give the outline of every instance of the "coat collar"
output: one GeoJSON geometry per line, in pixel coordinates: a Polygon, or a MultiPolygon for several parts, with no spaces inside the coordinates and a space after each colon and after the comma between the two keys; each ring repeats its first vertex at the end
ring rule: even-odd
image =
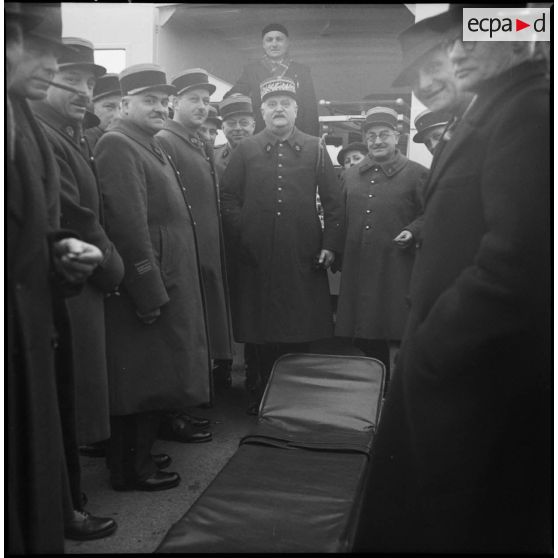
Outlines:
{"type": "Polygon", "coordinates": [[[182,124],[173,120],[167,120],[164,129],[174,134],[190,145],[196,149],[203,151],[205,146],[205,141],[197,134],[193,134],[188,131],[182,124]]]}
{"type": "Polygon", "coordinates": [[[435,166],[432,170],[426,187],[425,202],[429,199],[435,189],[438,178],[454,157],[458,157],[463,153],[462,148],[463,144],[482,127],[482,124],[496,112],[502,99],[512,95],[521,83],[528,83],[545,75],[544,61],[528,61],[517,66],[484,83],[482,88],[473,100],[457,126],[451,139],[440,153],[435,166]]]}
{"type": "Polygon", "coordinates": [[[276,147],[277,143],[281,142],[286,143],[297,153],[303,150],[306,140],[304,134],[294,127],[292,134],[284,140],[281,139],[266,128],[255,136],[266,152],[272,151],[270,150],[276,147]]]}
{"type": "Polygon", "coordinates": [[[362,174],[372,168],[380,167],[384,173],[388,178],[396,174],[407,165],[408,159],[397,148],[394,157],[389,161],[382,162],[376,161],[368,154],[364,161],[363,161],[358,165],[359,173],[362,174]]]}
{"type": "Polygon", "coordinates": [[[125,135],[139,144],[150,152],[155,156],[163,163],[167,163],[165,155],[154,135],[148,133],[142,128],[130,120],[121,118],[115,125],[110,128],[110,132],[116,131],[125,135]]]}
{"type": "Polygon", "coordinates": [[[34,113],[44,122],[59,133],[69,141],[77,146],[82,134],[81,124],[67,118],[54,109],[45,101],[32,101],[30,104],[34,113]]]}

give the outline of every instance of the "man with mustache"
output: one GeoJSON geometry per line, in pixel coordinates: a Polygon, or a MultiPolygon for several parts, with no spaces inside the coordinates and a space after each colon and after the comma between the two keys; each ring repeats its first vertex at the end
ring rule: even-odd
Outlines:
{"type": "Polygon", "coordinates": [[[138,64],[127,68],[118,75],[123,96],[121,118],[99,139],[95,151],[104,204],[104,212],[107,229],[124,261],[125,273],[119,295],[106,300],[107,345],[111,410],[111,432],[109,456],[110,480],[114,490],[158,491],[175,487],[181,482],[178,473],[162,471],[171,464],[171,458],[164,454],[152,455],[151,450],[156,440],[162,414],[210,401],[210,359],[206,329],[202,279],[196,239],[196,221],[189,198],[188,185],[154,136],[164,128],[168,113],[169,94],[176,93],[175,87],[168,84],[164,70],[156,64],[138,64]]]}
{"type": "Polygon", "coordinates": [[[274,361],[285,352],[303,352],[307,350],[309,341],[332,336],[332,312],[326,271],[342,248],[344,204],[332,164],[319,139],[299,131],[295,126],[297,111],[297,96],[295,82],[288,78],[273,78],[261,83],[261,112],[266,128],[260,133],[242,140],[235,149],[223,176],[221,192],[223,223],[228,246],[232,246],[236,277],[232,283],[235,290],[231,297],[234,335],[237,342],[256,344],[259,379],[259,388],[249,410],[256,413],[274,361]],[[324,211],[324,228],[323,233],[316,207],[316,184],[324,211]]]}
{"type": "Polygon", "coordinates": [[[337,310],[336,335],[349,338],[369,357],[376,357],[384,363],[389,381],[390,363],[390,347],[395,348],[401,340],[408,313],[406,301],[407,290],[415,255],[414,245],[419,234],[422,211],[422,188],[428,169],[404,156],[397,147],[399,137],[397,112],[387,107],[376,107],[368,110],[363,127],[363,138],[368,144],[368,156],[358,165],[348,169],[342,174],[342,185],[346,199],[346,236],[343,257],[342,276],[337,310]]]}
{"type": "MultiPolygon", "coordinates": [[[[68,54],[60,36],[62,27],[60,4],[22,4],[17,17],[23,24],[23,48],[20,59],[10,68],[8,78],[10,101],[16,126],[13,150],[7,156],[7,313],[7,453],[8,457],[7,486],[8,547],[10,553],[62,553],[64,549],[63,537],[85,539],[103,537],[114,531],[116,525],[113,519],[94,517],[82,510],[81,494],[75,486],[76,474],[68,479],[68,469],[77,458],[74,406],[74,371],[70,363],[62,363],[60,338],[68,327],[63,297],[76,295],[103,258],[100,249],[75,238],[76,231],[60,229],[60,170],[44,132],[31,113],[27,101],[45,99],[49,82],[57,72],[57,59],[68,54]]],[[[6,4],[6,15],[11,19],[15,4],[6,4]]]]}
{"type": "MultiPolygon", "coordinates": [[[[215,368],[232,357],[229,304],[226,283],[224,251],[219,208],[217,177],[214,167],[212,146],[201,137],[199,132],[207,117],[211,94],[215,91],[215,86],[210,84],[207,72],[199,67],[183,71],[172,79],[172,85],[178,90],[174,102],[173,120],[167,120],[163,129],[156,136],[178,171],[187,190],[188,201],[196,223],[196,233],[205,297],[211,357],[215,368]]],[[[209,432],[195,432],[193,426],[206,427],[210,422],[206,420],[182,413],[175,418],[163,421],[161,436],[183,442],[204,442],[212,440],[209,432]]]]}
{"type": "Polygon", "coordinates": [[[449,142],[438,146],[436,162],[426,187],[422,243],[414,268],[410,288],[410,316],[375,440],[355,546],[355,551],[387,553],[552,554],[553,539],[552,506],[553,461],[551,296],[552,292],[551,239],[550,94],[545,61],[536,59],[533,42],[462,41],[463,7],[450,5],[449,11],[428,20],[434,31],[445,34],[444,47],[451,63],[459,90],[477,95],[449,142]]]}
{"type": "MultiPolygon", "coordinates": [[[[114,293],[121,281],[124,273],[122,260],[105,231],[102,222],[102,212],[94,160],[83,135],[82,124],[87,107],[90,102],[96,78],[106,72],[105,68],[94,63],[92,42],[79,38],[62,38],[68,52],[59,59],[59,69],[53,83],[69,87],[73,92],[53,85],[48,89],[45,101],[32,102],[33,111],[43,125],[59,166],[61,175],[61,222],[64,227],[78,232],[82,239],[98,247],[103,255],[102,262],[85,284],[82,292],[67,301],[70,323],[71,337],[61,337],[60,350],[71,356],[76,385],[77,440],[80,446],[106,440],[110,435],[107,367],[106,362],[104,300],[106,295],[114,293]]],[[[79,510],[81,498],[79,464],[79,459],[71,459],[70,475],[75,478],[72,484],[75,509],[79,510]]]]}

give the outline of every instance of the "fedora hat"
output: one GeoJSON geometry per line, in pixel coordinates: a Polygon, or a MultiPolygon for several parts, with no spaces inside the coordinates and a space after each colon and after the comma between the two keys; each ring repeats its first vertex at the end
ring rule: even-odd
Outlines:
{"type": "Polygon", "coordinates": [[[201,68],[192,68],[184,71],[174,76],[171,80],[171,82],[175,87],[177,91],[176,95],[180,95],[193,89],[206,89],[210,95],[216,90],[216,86],[210,83],[209,82],[209,77],[207,71],[201,68]]]}
{"type": "Polygon", "coordinates": [[[130,66],[124,69],[119,75],[120,88],[123,96],[136,95],[151,90],[157,90],[162,91],[168,94],[173,94],[177,91],[174,86],[167,83],[166,73],[162,67],[158,65],[150,63],[143,63],[130,66]]]}
{"type": "Polygon", "coordinates": [[[107,96],[122,95],[120,88],[120,84],[118,74],[114,73],[108,73],[97,79],[94,89],[92,100],[95,102],[107,96]]]}
{"type": "Polygon", "coordinates": [[[358,151],[364,155],[368,154],[368,147],[364,143],[358,142],[352,142],[338,152],[337,159],[338,163],[342,166],[344,165],[344,159],[347,153],[354,151],[358,151]]]}
{"type": "Polygon", "coordinates": [[[62,28],[61,3],[20,3],[21,14],[29,18],[39,18],[38,24],[30,28],[23,28],[23,32],[30,38],[34,38],[48,43],[50,47],[54,49],[58,58],[66,53],[66,48],[62,42],[62,28]]]}
{"type": "Polygon", "coordinates": [[[4,10],[6,22],[14,22],[19,24],[23,32],[35,28],[44,18],[38,14],[22,12],[21,3],[17,2],[6,2],[4,5],[4,10]]]}

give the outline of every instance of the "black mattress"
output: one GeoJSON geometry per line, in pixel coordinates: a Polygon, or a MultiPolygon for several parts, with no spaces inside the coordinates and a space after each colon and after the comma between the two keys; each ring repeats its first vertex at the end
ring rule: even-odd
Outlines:
{"type": "Polygon", "coordinates": [[[285,355],[276,362],[260,407],[258,423],[251,433],[243,438],[237,451],[217,476],[183,517],[171,527],[156,552],[164,553],[297,552],[346,552],[351,550],[360,499],[374,433],[378,421],[385,373],[381,362],[366,357],[317,355],[285,355]]]}

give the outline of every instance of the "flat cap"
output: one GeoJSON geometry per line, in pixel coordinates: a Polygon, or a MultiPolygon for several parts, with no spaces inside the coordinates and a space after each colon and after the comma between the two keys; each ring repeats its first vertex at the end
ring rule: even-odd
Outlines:
{"type": "Polygon", "coordinates": [[[363,143],[359,142],[352,142],[338,152],[337,159],[338,163],[342,166],[344,165],[344,159],[346,155],[350,152],[356,151],[361,153],[364,155],[368,154],[369,151],[367,146],[363,143]]]}
{"type": "Polygon", "coordinates": [[[282,33],[286,36],[288,37],[289,35],[288,31],[284,25],[277,23],[271,23],[267,25],[262,29],[262,38],[266,34],[271,31],[278,31],[282,33]]]}
{"type": "Polygon", "coordinates": [[[209,77],[207,71],[201,68],[192,68],[184,71],[174,76],[171,80],[172,85],[174,85],[177,91],[176,95],[180,95],[194,89],[202,88],[207,90],[210,95],[216,90],[216,86],[210,83],[209,82],[209,77]]]}
{"type": "Polygon", "coordinates": [[[158,65],[150,63],[143,63],[130,66],[126,68],[119,74],[120,88],[123,95],[133,95],[142,93],[149,90],[158,90],[169,94],[173,94],[177,91],[174,86],[167,83],[166,73],[162,67],[158,65]]]}

